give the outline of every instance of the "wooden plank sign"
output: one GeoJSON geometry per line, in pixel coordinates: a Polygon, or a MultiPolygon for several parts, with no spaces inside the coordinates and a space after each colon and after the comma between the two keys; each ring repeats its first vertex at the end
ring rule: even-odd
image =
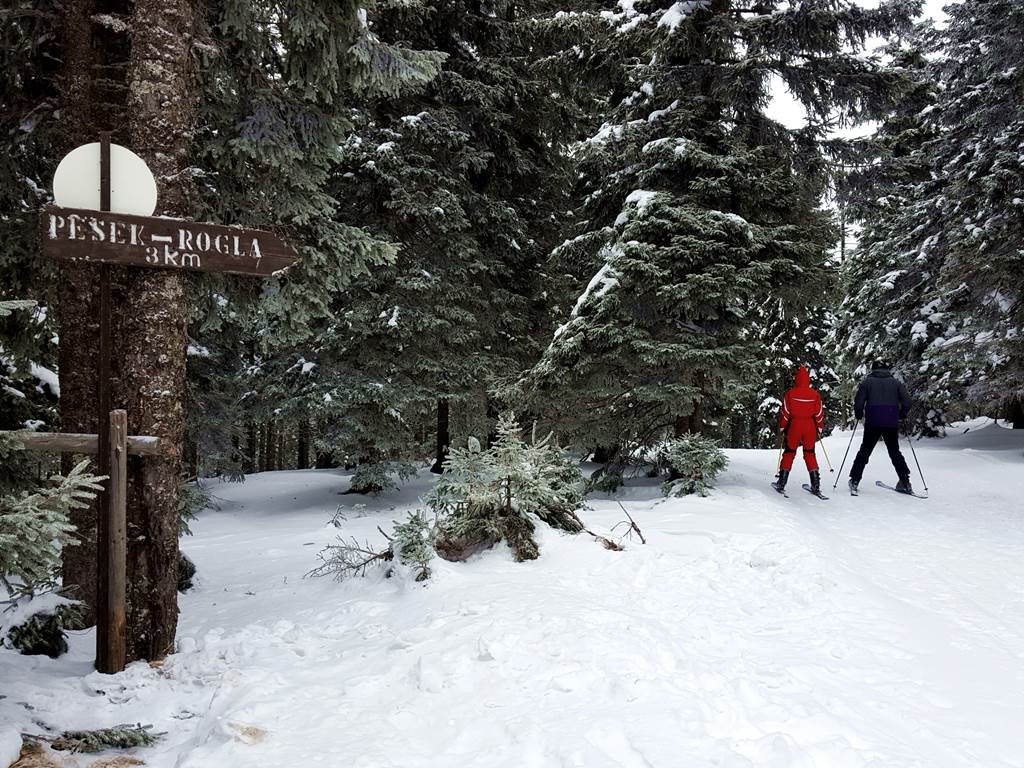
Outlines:
{"type": "Polygon", "coordinates": [[[160,217],[150,217],[50,206],[41,210],[40,231],[43,254],[52,258],[154,268],[179,269],[261,276],[270,276],[285,269],[297,260],[298,253],[280,238],[270,232],[160,217]]]}

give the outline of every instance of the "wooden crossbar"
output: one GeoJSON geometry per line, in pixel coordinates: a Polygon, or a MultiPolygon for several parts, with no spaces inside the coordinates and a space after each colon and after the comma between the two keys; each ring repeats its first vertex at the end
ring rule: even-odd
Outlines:
{"type": "MultiPolygon", "coordinates": [[[[66,453],[97,454],[99,450],[99,435],[84,433],[48,433],[28,431],[0,431],[0,436],[7,436],[22,444],[26,450],[46,451],[66,453]]],[[[151,456],[161,455],[162,449],[160,438],[153,436],[127,436],[127,450],[129,454],[151,456]]]]}

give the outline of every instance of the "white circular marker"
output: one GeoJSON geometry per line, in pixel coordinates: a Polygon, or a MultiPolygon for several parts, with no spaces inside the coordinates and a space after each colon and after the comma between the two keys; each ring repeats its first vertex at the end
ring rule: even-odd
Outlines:
{"type": "MultiPolygon", "coordinates": [[[[111,212],[144,216],[153,216],[157,201],[157,186],[154,176],[142,158],[124,147],[116,144],[111,144],[110,174],[111,178],[111,212]]],[[[70,152],[61,160],[54,175],[53,188],[55,202],[59,207],[95,210],[100,210],[100,142],[81,145],[70,152]]]]}

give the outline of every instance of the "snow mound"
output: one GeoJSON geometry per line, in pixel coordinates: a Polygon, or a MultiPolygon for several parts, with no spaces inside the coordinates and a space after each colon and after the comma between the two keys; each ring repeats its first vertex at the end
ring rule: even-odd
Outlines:
{"type": "Polygon", "coordinates": [[[0,768],[7,768],[19,759],[22,745],[22,740],[20,734],[13,728],[6,726],[0,726],[0,768]]]}

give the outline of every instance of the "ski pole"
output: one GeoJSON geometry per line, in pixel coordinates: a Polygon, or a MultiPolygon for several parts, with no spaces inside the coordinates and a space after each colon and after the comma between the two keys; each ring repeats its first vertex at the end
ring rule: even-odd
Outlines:
{"type": "Polygon", "coordinates": [[[911,436],[908,433],[907,439],[910,446],[911,450],[913,456],[922,480],[922,484],[925,492],[928,492],[928,487],[922,472],[921,467],[916,454],[911,436]]]}
{"type": "Polygon", "coordinates": [[[830,471],[834,473],[834,470],[832,466],[826,449],[822,438],[819,433],[818,441],[821,447],[828,466],[830,471]]]}
{"type": "Polygon", "coordinates": [[[779,456],[777,462],[777,475],[781,468],[781,464],[783,456],[786,443],[787,429],[783,429],[782,432],[780,447],[779,452],[779,456]]]}
{"type": "Polygon", "coordinates": [[[859,418],[855,423],[854,431],[851,433],[851,437],[842,462],[840,468],[839,474],[837,477],[833,488],[836,489],[840,478],[853,441],[859,424],[859,418]]]}

